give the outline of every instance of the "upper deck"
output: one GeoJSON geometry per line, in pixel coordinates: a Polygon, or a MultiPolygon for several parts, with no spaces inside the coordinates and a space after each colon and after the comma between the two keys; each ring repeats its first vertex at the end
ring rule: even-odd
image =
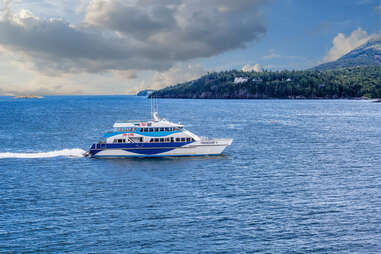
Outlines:
{"type": "Polygon", "coordinates": [[[163,120],[157,121],[138,121],[140,120],[132,121],[118,121],[114,123],[113,128],[130,128],[149,127],[174,127],[181,128],[185,126],[171,122],[170,122],[164,119],[163,120]]]}
{"type": "Polygon", "coordinates": [[[171,128],[175,128],[182,129],[184,126],[178,123],[178,124],[169,121],[165,119],[161,119],[156,111],[153,114],[153,120],[147,121],[136,120],[122,121],[118,121],[112,126],[115,128],[131,128],[146,127],[171,128]]]}

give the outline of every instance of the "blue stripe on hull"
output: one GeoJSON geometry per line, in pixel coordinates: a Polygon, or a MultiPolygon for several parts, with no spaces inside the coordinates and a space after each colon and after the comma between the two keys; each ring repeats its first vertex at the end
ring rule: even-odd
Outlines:
{"type": "Polygon", "coordinates": [[[188,144],[193,143],[191,142],[173,142],[169,143],[132,143],[110,144],[99,144],[100,148],[98,149],[93,149],[95,148],[97,144],[93,144],[91,149],[90,152],[91,156],[95,156],[98,153],[105,150],[112,149],[119,149],[133,153],[137,154],[148,155],[158,154],[170,151],[188,144]]]}
{"type": "Polygon", "coordinates": [[[152,155],[167,152],[175,149],[177,148],[171,148],[167,149],[128,149],[122,149],[124,150],[133,153],[145,155],[152,155]]]}

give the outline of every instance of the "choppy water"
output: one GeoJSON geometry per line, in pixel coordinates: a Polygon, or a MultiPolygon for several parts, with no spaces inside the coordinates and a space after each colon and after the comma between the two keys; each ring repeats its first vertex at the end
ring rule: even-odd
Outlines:
{"type": "Polygon", "coordinates": [[[80,154],[118,119],[136,119],[149,117],[149,101],[144,98],[121,96],[72,97],[49,97],[39,100],[17,100],[0,96],[0,252],[9,253],[208,253],[265,253],[312,252],[377,253],[381,247],[381,105],[365,101],[331,100],[159,100],[160,114],[171,120],[184,123],[192,131],[200,135],[235,138],[233,144],[220,157],[103,160],[83,158],[80,154]]]}

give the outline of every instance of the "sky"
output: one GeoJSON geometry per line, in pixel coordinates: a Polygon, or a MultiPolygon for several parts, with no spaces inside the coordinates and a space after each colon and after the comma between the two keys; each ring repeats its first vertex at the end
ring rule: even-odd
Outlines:
{"type": "Polygon", "coordinates": [[[156,89],[195,79],[209,72],[236,69],[251,71],[292,69],[296,70],[307,69],[322,63],[335,60],[370,39],[381,34],[381,0],[176,0],[0,0],[0,95],[66,95],[133,94],[142,89],[156,89]]]}

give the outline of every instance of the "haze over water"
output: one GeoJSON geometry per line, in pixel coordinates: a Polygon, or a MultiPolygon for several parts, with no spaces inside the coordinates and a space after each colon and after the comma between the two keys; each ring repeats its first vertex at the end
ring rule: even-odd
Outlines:
{"type": "Polygon", "coordinates": [[[381,154],[381,104],[355,100],[197,100],[159,99],[159,111],[161,116],[175,122],[181,122],[188,129],[201,136],[234,138],[233,144],[226,149],[223,156],[211,157],[144,159],[92,159],[81,157],[81,153],[100,138],[116,119],[145,119],[149,117],[149,100],[132,96],[60,96],[34,100],[18,100],[7,97],[0,97],[0,226],[0,250],[6,253],[72,253],[92,252],[97,253],[170,253],[174,252],[197,253],[239,253],[328,252],[375,253],[381,249],[381,154]]]}

